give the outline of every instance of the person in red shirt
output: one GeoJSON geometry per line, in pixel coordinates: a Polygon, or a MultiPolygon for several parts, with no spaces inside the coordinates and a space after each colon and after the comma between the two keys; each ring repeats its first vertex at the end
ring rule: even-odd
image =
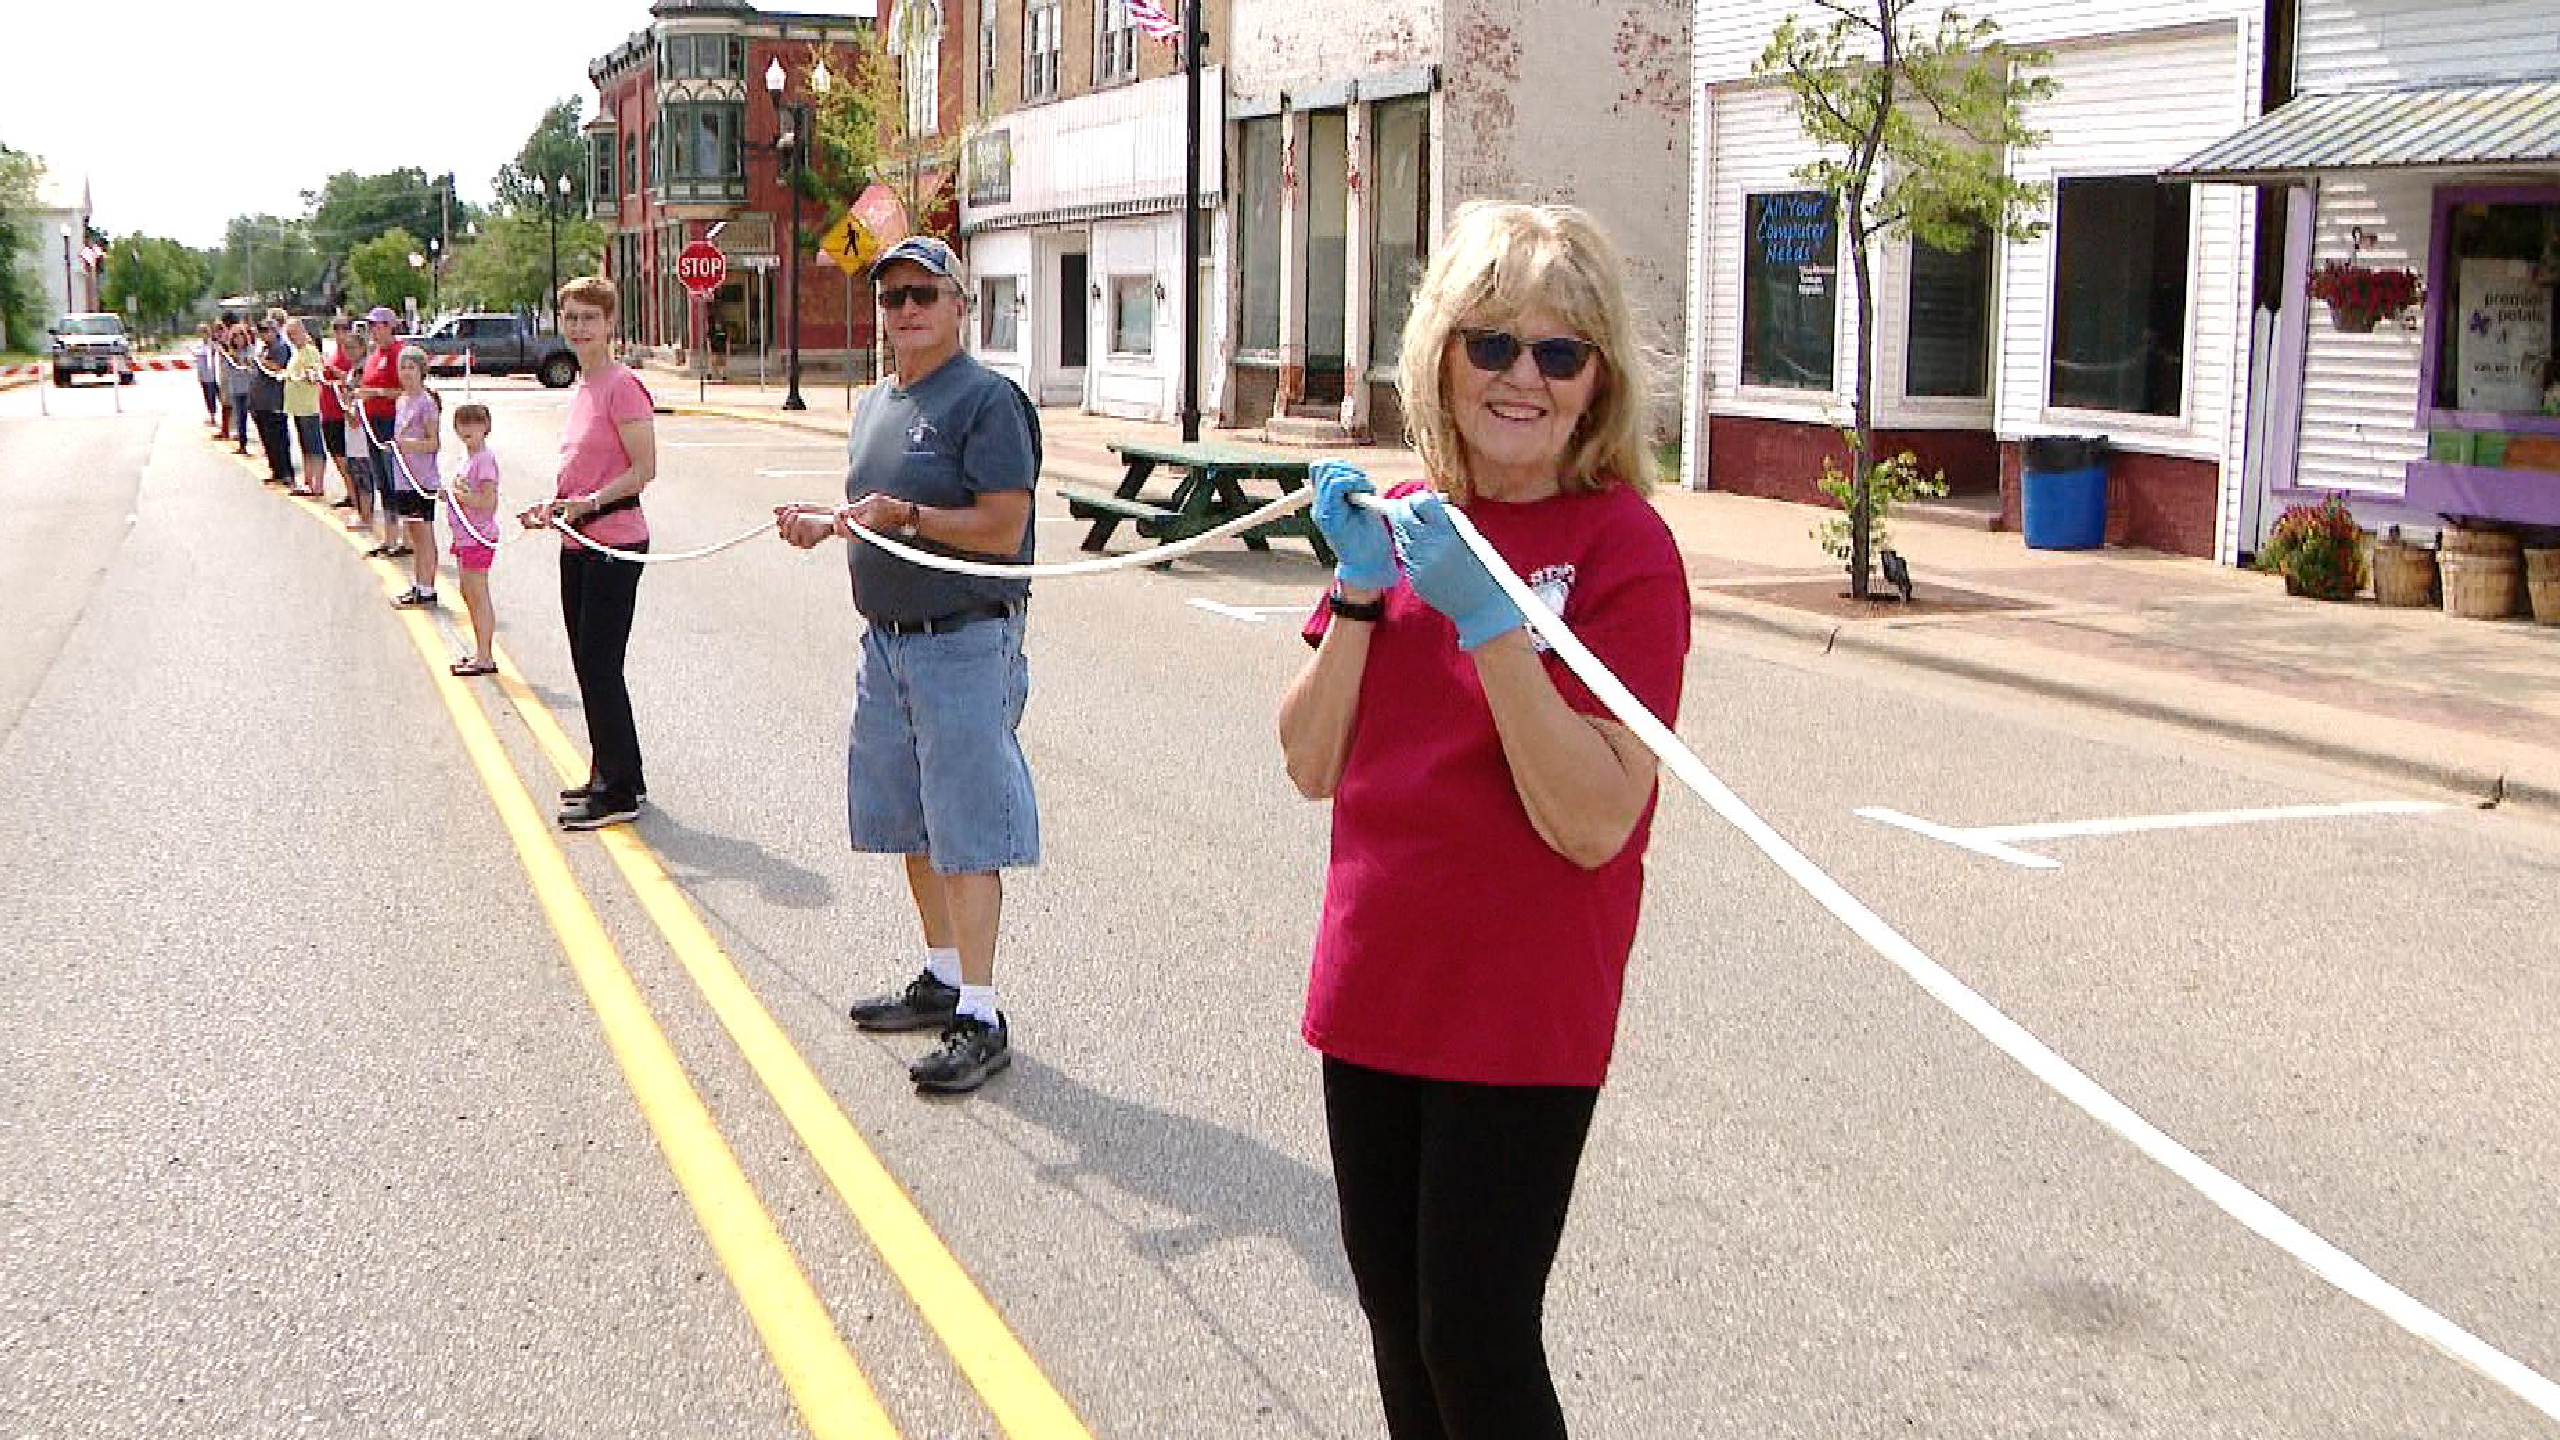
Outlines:
{"type": "Polygon", "coordinates": [[[405,347],[398,340],[399,314],[386,306],[376,306],[363,317],[371,348],[359,371],[358,408],[349,416],[363,425],[374,460],[375,501],[373,510],[381,543],[368,553],[384,559],[411,556],[411,547],[401,541],[401,524],[395,502],[397,457],[391,445],[400,395],[399,358],[405,347]]]}
{"type": "Polygon", "coordinates": [[[1645,497],[1656,467],[1645,431],[1649,377],[1613,244],[1573,207],[1478,203],[1462,208],[1417,290],[1400,353],[1408,426],[1431,481],[1387,497],[1387,516],[1352,503],[1374,487],[1348,466],[1316,466],[1315,519],[1339,557],[1334,586],[1306,629],[1316,652],[1284,696],[1277,726],[1292,783],[1333,807],[1331,853],[1302,1030],[1323,1058],[1323,1094],[1346,1252],[1366,1319],[1391,1436],[1538,1440],[1567,1434],[1544,1354],[1543,1297],[1611,1047],[1643,889],[1643,858],[1656,791],[1654,756],[1543,646],[1452,525],[1456,510],[1660,720],[1675,724],[1691,624],[1686,573],[1667,527],[1645,497]]]}

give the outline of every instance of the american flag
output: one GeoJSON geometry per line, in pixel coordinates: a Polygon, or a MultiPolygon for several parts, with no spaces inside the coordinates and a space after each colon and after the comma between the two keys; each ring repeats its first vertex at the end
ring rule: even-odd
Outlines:
{"type": "Polygon", "coordinates": [[[1183,33],[1183,24],[1166,10],[1160,0],[1126,0],[1127,12],[1133,25],[1152,39],[1167,43],[1179,43],[1183,33]]]}

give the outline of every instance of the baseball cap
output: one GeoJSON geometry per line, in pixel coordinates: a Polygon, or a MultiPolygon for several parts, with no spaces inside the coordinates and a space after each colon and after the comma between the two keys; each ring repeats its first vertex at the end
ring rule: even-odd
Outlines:
{"type": "Polygon", "coordinates": [[[385,323],[399,325],[401,316],[386,306],[376,306],[362,317],[365,323],[385,323]]]}
{"type": "Polygon", "coordinates": [[[875,280],[886,267],[898,261],[912,262],[943,278],[954,278],[959,261],[949,245],[933,236],[911,236],[896,243],[875,260],[868,271],[869,277],[875,280]]]}

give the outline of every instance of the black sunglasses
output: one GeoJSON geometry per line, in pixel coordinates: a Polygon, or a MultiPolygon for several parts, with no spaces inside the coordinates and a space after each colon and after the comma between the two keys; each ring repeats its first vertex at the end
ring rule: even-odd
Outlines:
{"type": "Polygon", "coordinates": [[[1593,343],[1574,337],[1550,337],[1527,342],[1507,332],[1485,329],[1462,329],[1460,333],[1469,362],[1479,370],[1496,374],[1509,371],[1525,347],[1531,355],[1539,373],[1551,381],[1569,380],[1580,374],[1597,348],[1593,343]]]}
{"type": "Polygon", "coordinates": [[[916,285],[884,288],[878,292],[879,306],[885,310],[894,310],[909,304],[922,308],[936,303],[945,292],[938,285],[920,284],[916,285]]]}

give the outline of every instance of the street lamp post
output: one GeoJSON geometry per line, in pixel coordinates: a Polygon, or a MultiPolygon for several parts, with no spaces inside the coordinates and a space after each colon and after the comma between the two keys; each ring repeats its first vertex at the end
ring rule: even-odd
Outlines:
{"type": "Polygon", "coordinates": [[[571,190],[571,179],[565,174],[556,177],[558,204],[548,203],[551,197],[546,194],[546,208],[550,218],[550,287],[547,293],[546,307],[551,315],[551,329],[557,330],[557,297],[560,283],[558,277],[558,205],[565,205],[571,190]]]}
{"type": "Polygon", "coordinates": [[[64,313],[77,312],[80,308],[76,295],[73,270],[72,229],[69,225],[63,225],[59,227],[62,241],[65,273],[64,313]]]}
{"type": "Polygon", "coordinates": [[[430,318],[440,314],[440,272],[443,256],[440,241],[431,238],[428,242],[429,252],[428,277],[430,281],[430,318]]]}
{"type": "MultiPolygon", "coordinates": [[[[792,127],[776,139],[777,174],[781,169],[780,152],[787,148],[791,153],[789,226],[785,257],[785,281],[789,301],[786,316],[786,394],[781,408],[797,412],[808,407],[801,393],[800,316],[800,242],[801,196],[813,118],[812,107],[803,101],[788,105],[792,127]]],[[[785,112],[783,96],[788,78],[779,58],[770,62],[763,76],[766,88],[774,101],[778,121],[785,112]]],[[[827,91],[832,80],[821,62],[810,75],[810,87],[821,95],[827,91]]]]}

